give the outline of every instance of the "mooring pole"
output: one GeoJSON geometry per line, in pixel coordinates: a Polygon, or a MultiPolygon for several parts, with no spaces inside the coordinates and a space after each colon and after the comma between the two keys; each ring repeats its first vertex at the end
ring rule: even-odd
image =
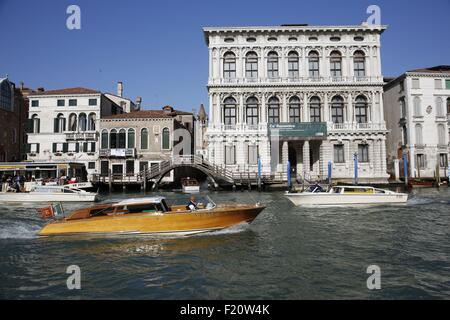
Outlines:
{"type": "Polygon", "coordinates": [[[259,155],[258,158],[257,162],[258,166],[258,174],[257,181],[258,191],[261,191],[261,163],[259,155]]]}
{"type": "Polygon", "coordinates": [[[408,170],[407,166],[408,166],[407,154],[405,153],[404,152],[402,157],[403,159],[403,165],[404,177],[404,181],[406,188],[408,185],[408,170]]]}
{"type": "Polygon", "coordinates": [[[358,154],[356,153],[354,153],[354,182],[356,186],[358,183],[358,154]]]}

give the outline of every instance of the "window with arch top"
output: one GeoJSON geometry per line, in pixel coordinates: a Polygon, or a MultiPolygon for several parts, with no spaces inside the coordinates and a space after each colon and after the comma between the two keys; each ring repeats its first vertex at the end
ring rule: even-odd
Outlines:
{"type": "Polygon", "coordinates": [[[131,128],[129,128],[127,134],[127,148],[131,148],[129,149],[135,148],[135,130],[131,128]]]}
{"type": "Polygon", "coordinates": [[[278,78],[279,73],[278,68],[278,54],[274,51],[270,52],[269,53],[267,59],[267,67],[268,77],[272,79],[278,78]]]}
{"type": "Polygon", "coordinates": [[[280,121],[280,103],[278,98],[276,97],[271,97],[268,101],[268,123],[279,123],[280,121]]]}
{"type": "Polygon", "coordinates": [[[340,52],[336,50],[330,53],[330,71],[332,78],[341,78],[342,76],[342,57],[340,52]]]}
{"type": "Polygon", "coordinates": [[[331,119],[333,123],[337,123],[339,124],[344,122],[344,101],[342,97],[340,96],[336,96],[332,98],[331,103],[331,119]]]}
{"type": "Polygon", "coordinates": [[[141,149],[145,150],[148,149],[148,130],[147,128],[143,128],[142,130],[141,128],[141,133],[140,137],[141,141],[141,149]]]}
{"type": "Polygon", "coordinates": [[[108,149],[109,144],[108,137],[108,132],[105,128],[103,131],[102,129],[101,138],[101,149],[108,149]]]}
{"type": "Polygon", "coordinates": [[[319,77],[319,53],[318,55],[317,51],[311,51],[308,55],[309,72],[309,76],[314,79],[318,79],[319,77]]]}
{"type": "Polygon", "coordinates": [[[310,122],[320,122],[321,120],[321,102],[319,97],[315,96],[311,98],[309,103],[310,115],[310,122]]]}
{"type": "Polygon", "coordinates": [[[246,78],[252,79],[256,79],[258,76],[258,57],[256,53],[252,51],[253,52],[249,52],[246,54],[245,63],[246,78]]]}
{"type": "Polygon", "coordinates": [[[298,123],[301,121],[300,114],[300,99],[296,96],[289,98],[289,122],[294,123],[298,123]]]}
{"type": "Polygon", "coordinates": [[[164,150],[170,149],[170,131],[167,127],[162,130],[162,149],[166,149],[164,150]]]}
{"type": "Polygon", "coordinates": [[[359,50],[354,53],[353,64],[354,62],[354,75],[356,78],[360,78],[365,77],[366,73],[365,66],[365,55],[363,51],[359,51],[359,50]]]}
{"type": "Polygon", "coordinates": [[[368,105],[366,97],[360,95],[356,98],[355,107],[355,121],[358,123],[367,123],[368,121],[368,105]]]}
{"type": "Polygon", "coordinates": [[[299,77],[299,56],[297,52],[293,51],[290,51],[288,55],[288,77],[291,79],[298,79],[299,77]]]}
{"type": "Polygon", "coordinates": [[[256,97],[249,97],[246,101],[246,121],[247,125],[258,125],[258,120],[259,122],[258,115],[258,101],[256,97]]]}
{"type": "Polygon", "coordinates": [[[225,79],[235,79],[236,77],[236,57],[234,53],[232,52],[228,52],[224,54],[223,67],[223,75],[225,79]]]}
{"type": "Polygon", "coordinates": [[[235,125],[237,120],[236,117],[236,105],[237,107],[236,101],[233,97],[229,97],[224,100],[223,113],[224,124],[227,125],[235,125]]]}

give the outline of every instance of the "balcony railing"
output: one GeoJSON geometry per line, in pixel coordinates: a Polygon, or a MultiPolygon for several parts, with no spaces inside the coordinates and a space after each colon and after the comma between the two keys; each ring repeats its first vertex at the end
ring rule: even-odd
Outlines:
{"type": "Polygon", "coordinates": [[[222,124],[216,125],[217,124],[212,124],[207,128],[211,131],[240,131],[244,132],[253,131],[267,131],[267,124],[260,124],[252,125],[244,124],[226,125],[222,124]]]}
{"type": "Polygon", "coordinates": [[[100,149],[99,151],[99,155],[100,157],[117,158],[128,158],[133,157],[133,159],[136,155],[136,149],[134,148],[115,148],[111,149],[100,149]]]}
{"type": "Polygon", "coordinates": [[[68,141],[83,140],[97,140],[97,136],[96,132],[68,132],[66,133],[65,133],[67,142],[68,141]]]}
{"type": "Polygon", "coordinates": [[[358,131],[365,130],[369,131],[374,130],[386,130],[386,127],[384,123],[331,123],[333,124],[328,124],[328,130],[331,131],[349,131],[360,130],[358,131]]]}
{"type": "Polygon", "coordinates": [[[295,84],[304,83],[347,83],[371,83],[375,82],[378,83],[383,81],[383,77],[366,77],[368,76],[360,77],[347,77],[341,76],[343,77],[274,77],[242,78],[221,78],[209,79],[209,85],[236,84],[246,84],[253,83],[257,84],[266,83],[291,83],[295,84]]]}

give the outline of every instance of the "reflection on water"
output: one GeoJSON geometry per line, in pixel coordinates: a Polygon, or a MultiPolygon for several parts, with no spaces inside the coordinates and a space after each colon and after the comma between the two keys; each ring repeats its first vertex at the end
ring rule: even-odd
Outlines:
{"type": "MultiPolygon", "coordinates": [[[[251,226],[242,226],[229,230],[178,238],[159,238],[144,236],[38,238],[34,235],[45,224],[34,211],[35,205],[13,206],[0,205],[0,298],[69,299],[73,298],[218,299],[251,299],[382,298],[450,298],[450,245],[449,241],[450,219],[450,189],[423,189],[412,193],[407,205],[401,206],[302,208],[293,206],[280,192],[267,193],[225,192],[208,194],[218,203],[254,203],[259,201],[267,207],[251,226]],[[366,288],[366,267],[372,264],[380,265],[382,273],[382,291],[371,291],[366,288]],[[74,264],[80,266],[82,274],[82,290],[66,290],[66,267],[74,264]]],[[[106,201],[142,196],[143,194],[121,193],[103,196],[106,201]]],[[[171,201],[184,203],[188,196],[178,193],[163,193],[171,201]]],[[[65,204],[67,212],[85,204],[65,204]]]]}

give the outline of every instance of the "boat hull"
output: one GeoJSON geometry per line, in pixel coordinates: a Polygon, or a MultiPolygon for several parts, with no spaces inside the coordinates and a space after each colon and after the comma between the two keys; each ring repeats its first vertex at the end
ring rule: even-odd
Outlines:
{"type": "Polygon", "coordinates": [[[165,213],[143,213],[96,217],[86,219],[55,221],[45,226],[38,234],[40,236],[55,236],[89,234],[139,234],[182,235],[219,230],[244,223],[251,223],[265,207],[259,206],[247,206],[235,207],[220,207],[210,210],[200,210],[192,212],[181,212],[173,211],[165,213]]]}
{"type": "Polygon", "coordinates": [[[59,193],[29,193],[21,192],[17,193],[11,192],[7,192],[5,193],[0,193],[0,202],[94,202],[98,199],[96,194],[81,194],[59,193]]]}
{"type": "Polygon", "coordinates": [[[406,203],[408,196],[407,194],[398,193],[394,194],[341,194],[319,193],[299,193],[297,194],[286,194],[286,197],[297,206],[308,205],[306,206],[315,205],[359,205],[382,204],[397,204],[406,203]]]}

